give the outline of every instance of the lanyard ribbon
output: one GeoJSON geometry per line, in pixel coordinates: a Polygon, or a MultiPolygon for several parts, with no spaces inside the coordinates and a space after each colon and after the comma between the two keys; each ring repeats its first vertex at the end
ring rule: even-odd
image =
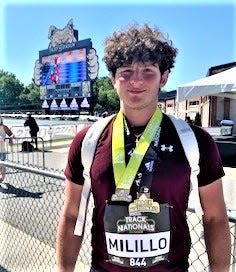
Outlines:
{"type": "Polygon", "coordinates": [[[160,127],[160,125],[162,118],[162,114],[161,109],[157,108],[147,125],[130,158],[127,167],[125,161],[125,154],[124,131],[124,117],[121,111],[118,113],[116,118],[113,124],[112,141],[112,161],[116,188],[130,190],[130,186],[131,187],[141,163],[151,143],[160,127]]]}

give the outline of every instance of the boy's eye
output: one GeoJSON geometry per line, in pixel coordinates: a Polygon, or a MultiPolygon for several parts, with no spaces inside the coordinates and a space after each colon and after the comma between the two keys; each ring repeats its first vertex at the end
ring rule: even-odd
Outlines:
{"type": "Polygon", "coordinates": [[[145,70],[144,68],[142,72],[145,73],[154,73],[153,69],[149,68],[145,68],[145,70]]]}
{"type": "Polygon", "coordinates": [[[131,69],[126,69],[128,70],[124,70],[119,73],[119,76],[125,78],[123,79],[128,79],[132,76],[133,72],[131,69]]]}
{"type": "Polygon", "coordinates": [[[117,74],[117,76],[121,78],[121,79],[126,81],[130,80],[133,76],[138,76],[138,79],[149,80],[154,79],[154,76],[155,78],[157,73],[156,70],[152,67],[146,66],[148,67],[144,67],[137,69],[133,69],[128,67],[120,70],[117,74]]]}
{"type": "Polygon", "coordinates": [[[130,74],[134,72],[130,69],[125,70],[121,71],[121,74],[130,74]]]}

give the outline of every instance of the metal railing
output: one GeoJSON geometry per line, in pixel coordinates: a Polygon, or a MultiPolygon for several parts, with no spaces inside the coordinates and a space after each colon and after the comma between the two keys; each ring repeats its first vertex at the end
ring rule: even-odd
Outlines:
{"type": "MultiPolygon", "coordinates": [[[[6,153],[7,155],[6,160],[12,162],[24,165],[40,168],[45,169],[45,146],[43,138],[37,136],[38,148],[37,150],[35,150],[35,146],[31,143],[31,137],[18,137],[13,139],[13,145],[11,146],[7,144],[6,145],[6,153]],[[28,146],[27,150],[23,148],[25,142],[28,146]]],[[[9,138],[6,138],[5,142],[9,142],[9,138]]]]}
{"type": "MultiPolygon", "coordinates": [[[[64,176],[59,173],[54,173],[50,171],[21,165],[6,161],[0,161],[0,164],[4,164],[7,168],[6,178],[3,185],[0,189],[0,271],[27,272],[54,271],[55,261],[55,235],[59,217],[59,213],[63,202],[64,194],[64,176]]],[[[208,261],[204,241],[202,234],[202,223],[200,218],[190,209],[187,215],[192,241],[192,247],[189,259],[190,265],[189,272],[202,272],[208,270],[208,261]]],[[[89,271],[91,256],[90,235],[91,219],[86,224],[83,245],[77,263],[75,271],[89,271]]],[[[232,242],[232,250],[231,271],[235,272],[236,268],[235,257],[236,217],[229,213],[229,219],[232,242]]],[[[90,203],[88,213],[91,218],[92,212],[92,203],[90,203]]]]}

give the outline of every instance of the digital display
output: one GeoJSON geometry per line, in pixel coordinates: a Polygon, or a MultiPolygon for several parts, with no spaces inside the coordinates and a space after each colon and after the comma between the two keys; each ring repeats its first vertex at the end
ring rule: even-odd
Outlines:
{"type": "Polygon", "coordinates": [[[51,55],[43,56],[42,59],[42,78],[41,85],[43,86],[59,84],[74,83],[83,81],[87,79],[87,75],[86,48],[79,48],[81,49],[76,49],[64,52],[51,55]]]}

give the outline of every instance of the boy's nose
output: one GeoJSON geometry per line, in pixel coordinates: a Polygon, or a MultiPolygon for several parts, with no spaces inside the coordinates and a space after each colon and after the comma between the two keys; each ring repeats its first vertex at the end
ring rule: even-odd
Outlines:
{"type": "Polygon", "coordinates": [[[130,83],[133,84],[142,84],[143,82],[143,78],[142,71],[138,70],[137,70],[133,71],[133,72],[130,78],[130,83]]]}

